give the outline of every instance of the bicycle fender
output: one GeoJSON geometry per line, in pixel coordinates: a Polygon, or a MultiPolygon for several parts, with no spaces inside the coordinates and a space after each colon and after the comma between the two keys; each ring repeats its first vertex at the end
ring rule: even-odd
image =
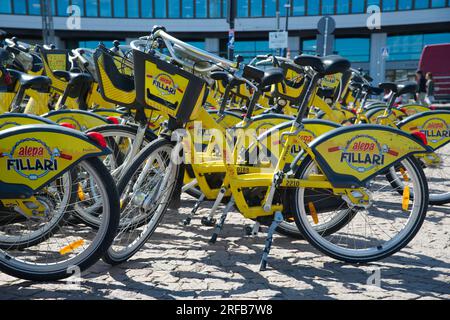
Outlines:
{"type": "Polygon", "coordinates": [[[408,133],[419,131],[425,134],[427,138],[428,145],[434,150],[442,147],[450,142],[450,111],[436,110],[438,111],[431,111],[419,113],[408,117],[398,124],[399,129],[408,133]]]}
{"type": "Polygon", "coordinates": [[[42,116],[53,121],[57,123],[69,123],[75,126],[75,129],[82,131],[95,127],[102,125],[109,124],[107,119],[95,113],[87,111],[81,110],[73,110],[69,109],[65,110],[52,111],[42,116]]]}
{"type": "Polygon", "coordinates": [[[3,130],[23,125],[38,124],[50,124],[57,125],[57,123],[45,118],[29,114],[15,113],[9,113],[0,115],[0,130],[3,130]]]}
{"type": "MultiPolygon", "coordinates": [[[[20,195],[24,197],[30,197],[32,193],[60,176],[79,162],[86,158],[102,156],[110,153],[109,149],[101,146],[87,135],[77,131],[60,126],[46,125],[25,125],[0,131],[0,181],[2,186],[0,190],[0,198],[4,197],[5,189],[9,186],[16,191],[21,190],[20,195]]],[[[11,198],[18,198],[17,194],[11,198]]]]}
{"type": "Polygon", "coordinates": [[[332,184],[336,187],[364,186],[367,181],[384,170],[394,165],[409,155],[432,152],[431,148],[427,146],[419,139],[399,129],[386,126],[367,124],[337,128],[319,137],[310,144],[311,152],[316,162],[332,184]]]}

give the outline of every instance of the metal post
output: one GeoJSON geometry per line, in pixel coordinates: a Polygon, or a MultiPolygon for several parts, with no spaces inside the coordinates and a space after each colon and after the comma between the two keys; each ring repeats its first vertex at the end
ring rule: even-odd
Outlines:
{"type": "MultiPolygon", "coordinates": [[[[290,11],[291,6],[291,2],[290,0],[286,0],[285,9],[286,7],[286,14],[285,27],[285,31],[288,32],[288,26],[290,11]]],[[[288,48],[285,48],[283,54],[284,57],[288,56],[287,55],[288,48]]]]}
{"type": "Polygon", "coordinates": [[[50,0],[42,0],[40,1],[41,5],[42,27],[43,43],[46,44],[54,44],[55,40],[55,35],[53,21],[52,9],[51,2],[50,0]]]}
{"type": "Polygon", "coordinates": [[[227,47],[228,51],[228,59],[230,60],[234,60],[234,51],[235,33],[234,28],[235,30],[235,20],[237,8],[237,0],[228,0],[227,17],[227,21],[229,24],[228,43],[227,47]]]}

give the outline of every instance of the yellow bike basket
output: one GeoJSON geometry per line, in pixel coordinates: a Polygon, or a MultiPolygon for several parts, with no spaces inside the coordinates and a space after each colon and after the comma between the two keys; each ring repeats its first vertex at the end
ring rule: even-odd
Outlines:
{"type": "Polygon", "coordinates": [[[133,54],[135,77],[136,97],[138,102],[147,107],[156,109],[180,122],[185,123],[191,120],[194,120],[206,97],[206,82],[202,79],[182,69],[177,66],[164,61],[151,54],[147,54],[134,49],[133,54]]]}

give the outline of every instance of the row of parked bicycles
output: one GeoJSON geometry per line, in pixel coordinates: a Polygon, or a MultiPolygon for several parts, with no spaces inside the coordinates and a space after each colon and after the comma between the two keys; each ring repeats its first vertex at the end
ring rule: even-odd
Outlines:
{"type": "Polygon", "coordinates": [[[247,235],[268,231],[259,269],[266,269],[274,232],[305,240],[327,256],[349,263],[366,263],[390,256],[408,244],[420,229],[429,205],[442,205],[450,202],[449,166],[450,112],[416,104],[396,105],[396,98],[416,92],[416,83],[383,83],[373,87],[370,75],[352,68],[348,60],[336,55],[322,57],[302,54],[292,59],[269,54],[258,56],[246,64],[240,56],[231,61],[192,46],[170,35],[163,27],[155,26],[149,35],[133,41],[128,47],[115,42],[110,49],[100,42],[97,49],[60,50],[52,46],[32,46],[15,38],[3,40],[0,57],[0,270],[15,277],[40,281],[55,280],[70,276],[74,267],[85,270],[101,259],[113,265],[125,262],[150,241],[166,212],[179,215],[180,197],[185,192],[197,200],[191,212],[180,219],[187,226],[205,201],[213,202],[209,213],[201,218],[201,224],[212,227],[210,243],[218,242],[228,214],[234,208],[255,224],[244,228],[247,235]],[[387,97],[386,101],[378,99],[382,93],[387,97]]]}

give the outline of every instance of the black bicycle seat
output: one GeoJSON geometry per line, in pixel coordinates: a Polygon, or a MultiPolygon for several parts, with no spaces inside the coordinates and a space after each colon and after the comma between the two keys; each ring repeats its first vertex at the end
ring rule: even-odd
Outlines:
{"type": "Polygon", "coordinates": [[[350,61],[338,55],[332,55],[321,57],[310,55],[301,55],[294,58],[294,62],[298,65],[303,66],[308,66],[312,68],[322,76],[346,72],[350,67],[350,61]]]}
{"type": "Polygon", "coordinates": [[[31,88],[36,90],[45,91],[48,89],[51,84],[51,79],[45,76],[37,76],[31,75],[12,69],[7,69],[11,76],[12,77],[17,80],[24,89],[29,89],[31,88]]]}

